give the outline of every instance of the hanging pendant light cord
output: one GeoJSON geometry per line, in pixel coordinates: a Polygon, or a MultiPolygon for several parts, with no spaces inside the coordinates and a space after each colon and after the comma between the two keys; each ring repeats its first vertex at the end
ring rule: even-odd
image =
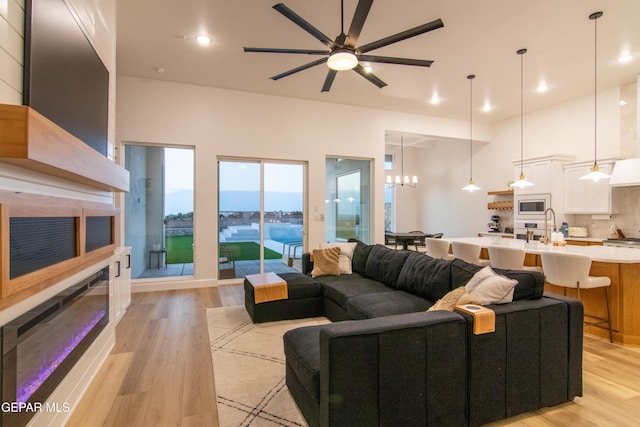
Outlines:
{"type": "Polygon", "coordinates": [[[521,160],[520,164],[521,168],[521,175],[523,175],[523,89],[523,55],[528,50],[524,49],[517,51],[521,58],[521,81],[520,90],[521,94],[520,105],[520,125],[521,153],[521,160]]]}
{"type": "Polygon", "coordinates": [[[466,76],[468,77],[470,84],[470,109],[469,113],[470,119],[469,118],[470,126],[469,148],[470,170],[470,176],[469,180],[472,181],[473,173],[472,164],[473,166],[472,159],[472,144],[473,126],[472,124],[473,98],[472,81],[475,77],[475,75],[466,76]]]}
{"type": "Polygon", "coordinates": [[[404,147],[403,136],[401,136],[401,179],[404,179],[404,147]]]}
{"type": "Polygon", "coordinates": [[[594,22],[594,166],[597,165],[597,19],[602,15],[601,11],[600,13],[595,13],[592,15],[594,22]]]}

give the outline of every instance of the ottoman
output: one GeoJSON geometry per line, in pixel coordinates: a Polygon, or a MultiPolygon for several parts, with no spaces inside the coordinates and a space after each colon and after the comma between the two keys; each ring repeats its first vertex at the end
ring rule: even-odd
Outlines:
{"type": "Polygon", "coordinates": [[[260,323],[274,321],[324,316],[322,289],[320,284],[308,276],[298,272],[277,274],[287,283],[288,293],[288,298],[274,301],[255,303],[255,290],[251,283],[246,279],[244,281],[245,303],[245,307],[251,318],[254,323],[260,323]]]}

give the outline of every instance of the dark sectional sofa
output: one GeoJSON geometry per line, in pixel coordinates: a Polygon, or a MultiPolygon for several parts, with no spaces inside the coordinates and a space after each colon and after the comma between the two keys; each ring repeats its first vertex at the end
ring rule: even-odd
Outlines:
{"type": "MultiPolygon", "coordinates": [[[[560,404],[582,395],[582,357],[583,309],[579,300],[543,294],[544,278],[540,272],[496,269],[498,273],[518,280],[512,303],[488,306],[495,311],[495,332],[479,335],[473,334],[473,317],[462,312],[425,311],[451,290],[464,285],[481,267],[458,260],[439,260],[417,252],[393,250],[381,245],[366,245],[358,241],[352,259],[353,275],[317,276],[325,315],[335,323],[292,330],[284,335],[287,386],[310,426],[476,426],[539,408],[560,404]]],[[[314,266],[306,253],[303,259],[303,270],[309,273],[314,266]]]]}

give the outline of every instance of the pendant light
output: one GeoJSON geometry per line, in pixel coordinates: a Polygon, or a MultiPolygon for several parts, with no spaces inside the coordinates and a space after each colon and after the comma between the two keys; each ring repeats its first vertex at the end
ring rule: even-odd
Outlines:
{"type": "Polygon", "coordinates": [[[522,189],[528,187],[535,185],[534,184],[526,180],[523,170],[523,148],[524,144],[523,139],[523,82],[523,56],[527,51],[527,49],[521,49],[516,52],[520,57],[521,61],[520,62],[520,78],[521,82],[520,89],[521,100],[520,105],[520,175],[518,180],[510,185],[512,187],[516,187],[522,189]]]}
{"type": "Polygon", "coordinates": [[[401,175],[396,175],[394,181],[391,176],[387,176],[386,180],[386,184],[392,187],[398,186],[403,186],[416,187],[418,180],[417,176],[414,175],[410,181],[409,175],[404,175],[404,144],[403,137],[401,134],[401,175]]]}
{"type": "Polygon", "coordinates": [[[602,179],[609,179],[611,176],[600,171],[597,162],[597,19],[603,15],[603,12],[599,11],[590,15],[589,18],[594,21],[594,163],[589,173],[579,178],[582,180],[590,180],[596,182],[600,181],[602,179]]]}
{"type": "Polygon", "coordinates": [[[472,140],[473,142],[472,135],[473,137],[472,128],[473,95],[472,81],[476,76],[472,74],[467,76],[468,81],[469,79],[470,93],[470,108],[469,115],[470,119],[469,122],[470,126],[469,147],[469,176],[470,174],[469,182],[466,186],[461,189],[471,192],[478,190],[480,190],[480,186],[475,185],[472,175],[472,140]]]}

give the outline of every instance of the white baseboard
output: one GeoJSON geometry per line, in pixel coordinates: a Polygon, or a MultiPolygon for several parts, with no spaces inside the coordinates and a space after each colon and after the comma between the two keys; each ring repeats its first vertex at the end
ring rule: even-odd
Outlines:
{"type": "Polygon", "coordinates": [[[178,290],[199,288],[214,287],[225,284],[243,284],[243,278],[239,278],[237,279],[224,280],[210,279],[198,279],[176,280],[149,280],[133,281],[131,287],[131,292],[146,292],[159,291],[178,290]]]}

